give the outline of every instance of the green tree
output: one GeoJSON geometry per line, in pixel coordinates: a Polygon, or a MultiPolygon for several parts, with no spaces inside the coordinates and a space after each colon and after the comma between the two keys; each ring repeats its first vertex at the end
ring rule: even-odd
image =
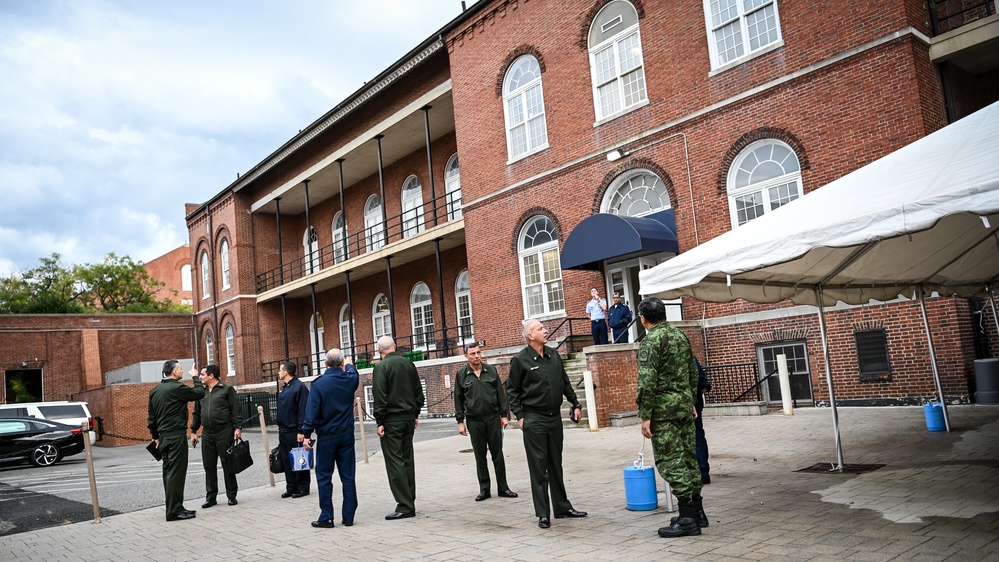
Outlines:
{"type": "Polygon", "coordinates": [[[86,308],[98,312],[123,313],[150,312],[168,312],[174,310],[171,301],[157,299],[156,295],[166,285],[150,276],[141,262],[136,262],[126,256],[118,256],[113,252],[106,255],[101,263],[73,267],[73,274],[76,290],[76,300],[86,308]]]}
{"type": "Polygon", "coordinates": [[[74,282],[71,272],[62,266],[59,253],[53,253],[50,257],[40,258],[40,265],[22,274],[13,273],[10,277],[0,278],[0,313],[15,314],[76,313],[85,312],[84,308],[75,300],[73,290],[74,282]]]}

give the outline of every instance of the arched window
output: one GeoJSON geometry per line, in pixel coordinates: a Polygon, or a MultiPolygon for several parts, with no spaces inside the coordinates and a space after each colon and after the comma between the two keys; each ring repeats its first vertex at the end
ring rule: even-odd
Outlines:
{"type": "Polygon", "coordinates": [[[616,0],[604,6],[594,19],[589,32],[588,41],[594,102],[598,121],[617,115],[647,102],[643,57],[637,12],[632,4],[624,0],[616,0]]]}
{"type": "Polygon", "coordinates": [[[201,260],[202,292],[202,296],[203,300],[209,298],[210,294],[209,269],[209,260],[207,251],[204,251],[201,256],[201,260]]]}
{"type": "Polygon", "coordinates": [[[639,217],[663,210],[671,207],[669,196],[666,186],[659,176],[649,170],[632,170],[616,178],[611,184],[604,197],[601,207],[601,212],[625,216],[639,217]]]}
{"type": "Polygon", "coordinates": [[[526,55],[514,60],[507,72],[503,84],[504,111],[507,134],[508,158],[513,161],[546,148],[548,144],[540,65],[534,56],[526,55]]]}
{"type": "Polygon", "coordinates": [[[223,239],[220,248],[220,257],[222,272],[222,289],[230,289],[230,276],[229,253],[229,245],[227,240],[223,239]]]}
{"type": "Polygon", "coordinates": [[[423,203],[422,194],[422,186],[418,178],[413,174],[404,182],[401,195],[403,212],[402,217],[403,237],[409,237],[424,231],[423,203]]]}
{"type": "Polygon", "coordinates": [[[318,313],[310,317],[310,345],[312,352],[312,367],[315,374],[319,374],[323,372],[325,356],[324,326],[322,315],[318,313]]]}
{"type": "Polygon", "coordinates": [[[781,33],[776,0],[756,0],[746,1],[726,0],[705,2],[704,3],[712,70],[744,57],[748,57],[767,46],[781,41],[781,33]]]}
{"type": "Polygon", "coordinates": [[[214,345],[213,336],[211,331],[207,331],[205,335],[206,361],[206,363],[215,363],[214,349],[214,345]]]}
{"type": "Polygon", "coordinates": [[[345,231],[344,216],[342,210],[334,216],[332,224],[332,231],[334,262],[338,264],[349,258],[349,252],[345,235],[345,231]]]}
{"type": "Polygon", "coordinates": [[[340,346],[345,358],[352,359],[352,351],[353,341],[351,337],[351,333],[356,333],[354,330],[354,321],[349,307],[346,304],[341,307],[339,318],[340,346]]]}
{"type": "Polygon", "coordinates": [[[474,341],[473,325],[470,296],[470,282],[468,270],[464,269],[458,275],[455,286],[455,294],[460,338],[462,343],[466,344],[474,341]]]}
{"type": "Polygon", "coordinates": [[[234,329],[232,324],[227,324],[225,328],[225,336],[227,359],[227,376],[235,376],[236,372],[234,334],[234,329]]]}
{"type": "Polygon", "coordinates": [[[392,335],[391,328],[390,309],[387,297],[383,294],[379,294],[375,299],[372,310],[373,335],[376,342],[382,335],[392,335]]]}
{"type": "Polygon", "coordinates": [[[736,157],[729,171],[727,182],[731,218],[733,227],[739,226],[798,198],[802,195],[801,174],[799,160],[791,147],[780,141],[773,139],[765,139],[750,144],[736,157]]]}
{"type": "Polygon", "coordinates": [[[563,313],[565,308],[558,245],[558,235],[554,224],[546,216],[538,215],[528,220],[521,232],[519,243],[519,251],[525,318],[532,318],[563,313]]]}
{"type": "Polygon", "coordinates": [[[373,251],[385,245],[385,235],[383,225],[382,208],[380,198],[376,195],[372,195],[367,200],[365,206],[364,218],[366,247],[367,251],[373,251]]]}
{"type": "Polygon", "coordinates": [[[431,295],[428,287],[425,283],[419,282],[413,288],[410,299],[413,333],[413,347],[421,349],[431,349],[435,348],[434,325],[431,295]]]}
{"type": "Polygon", "coordinates": [[[446,165],[444,174],[448,215],[449,220],[454,220],[462,217],[462,202],[458,155],[454,154],[448,161],[446,165]]]}
{"type": "Polygon", "coordinates": [[[184,264],[181,269],[181,281],[182,291],[192,291],[193,282],[192,275],[192,268],[190,264],[184,264]]]}
{"type": "Polygon", "coordinates": [[[318,235],[314,227],[310,226],[305,232],[303,237],[304,259],[304,272],[307,275],[319,270],[320,262],[318,235]]]}

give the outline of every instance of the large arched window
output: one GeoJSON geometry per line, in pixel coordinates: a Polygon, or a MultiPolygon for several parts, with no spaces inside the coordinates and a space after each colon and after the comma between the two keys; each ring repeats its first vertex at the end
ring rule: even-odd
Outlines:
{"type": "Polygon", "coordinates": [[[336,213],[332,223],[332,233],[333,245],[334,263],[340,263],[349,258],[349,252],[345,234],[344,216],[342,211],[336,213]]]}
{"type": "Polygon", "coordinates": [[[315,228],[310,226],[306,231],[303,238],[305,273],[307,275],[319,270],[320,260],[318,235],[315,228]]]}
{"type": "Polygon", "coordinates": [[[367,200],[365,204],[364,219],[366,247],[367,251],[373,251],[385,245],[385,235],[383,225],[382,208],[380,198],[376,195],[372,195],[367,200]]]}
{"type": "Polygon", "coordinates": [[[200,265],[201,269],[202,285],[202,299],[208,299],[210,295],[209,266],[209,262],[208,251],[202,252],[200,265]]]}
{"type": "Polygon", "coordinates": [[[404,182],[401,195],[403,212],[402,217],[403,238],[409,237],[424,231],[423,203],[422,194],[422,186],[418,178],[413,174],[404,182]]]}
{"type": "Polygon", "coordinates": [[[600,121],[615,116],[645,103],[648,99],[645,82],[643,57],[637,12],[632,4],[624,0],[616,0],[604,6],[594,19],[589,32],[588,41],[596,119],[600,121]]]}
{"type": "Polygon", "coordinates": [[[609,187],[601,205],[601,212],[625,216],[639,217],[663,210],[671,207],[668,191],[663,181],[654,173],[645,169],[630,171],[616,178],[609,187]]]}
{"type": "Polygon", "coordinates": [[[505,77],[503,86],[504,110],[507,134],[508,158],[513,161],[546,148],[548,144],[540,65],[534,56],[526,55],[515,60],[511,65],[505,77]]]}
{"type": "Polygon", "coordinates": [[[184,264],[181,269],[181,283],[182,291],[192,291],[193,282],[192,277],[192,268],[190,264],[184,264]]]}
{"type": "Polygon", "coordinates": [[[558,245],[558,235],[554,224],[546,216],[538,215],[528,220],[521,232],[519,240],[519,253],[525,317],[532,318],[563,313],[565,308],[558,245]]]}
{"type": "Polygon", "coordinates": [[[462,343],[466,344],[474,341],[473,325],[470,296],[470,282],[468,270],[464,269],[458,275],[455,285],[456,308],[457,312],[459,329],[459,335],[462,343]]]}
{"type": "Polygon", "coordinates": [[[448,215],[449,220],[454,220],[462,217],[462,200],[459,167],[458,154],[453,154],[446,164],[444,174],[448,215]]]}
{"type": "Polygon", "coordinates": [[[802,193],[800,162],[791,147],[780,141],[773,139],[766,139],[749,144],[734,160],[727,179],[727,186],[730,208],[730,213],[733,227],[739,226],[798,198],[802,193]]]}
{"type": "Polygon", "coordinates": [[[413,347],[420,349],[431,349],[435,347],[434,326],[431,293],[426,283],[420,282],[413,287],[410,300],[413,334],[413,347]]]}
{"type": "Polygon", "coordinates": [[[205,335],[206,361],[206,363],[215,363],[214,350],[214,346],[213,335],[211,331],[207,331],[205,335]]]}
{"type": "Polygon", "coordinates": [[[223,239],[220,246],[220,258],[222,273],[222,289],[230,289],[230,273],[229,250],[229,245],[227,240],[223,239]]]}
{"type": "Polygon", "coordinates": [[[325,356],[324,326],[321,314],[316,313],[310,319],[310,345],[312,352],[312,367],[316,375],[322,373],[324,364],[325,356]]]}
{"type": "Polygon", "coordinates": [[[225,328],[225,338],[227,362],[227,376],[235,376],[236,374],[235,352],[234,335],[234,328],[232,324],[227,324],[225,328]]]}
{"type": "Polygon", "coordinates": [[[375,300],[372,309],[372,314],[373,334],[376,342],[381,336],[388,335],[392,336],[391,327],[390,309],[388,299],[384,294],[379,294],[375,300]]]}
{"type": "Polygon", "coordinates": [[[340,347],[345,358],[352,359],[352,352],[353,340],[351,336],[354,331],[354,321],[349,307],[346,304],[341,307],[339,318],[340,347]]]}

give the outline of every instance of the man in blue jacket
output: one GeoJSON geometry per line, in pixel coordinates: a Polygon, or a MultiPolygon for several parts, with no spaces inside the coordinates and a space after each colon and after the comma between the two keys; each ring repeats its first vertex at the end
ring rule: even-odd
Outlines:
{"type": "Polygon", "coordinates": [[[277,397],[277,412],[276,421],[278,428],[279,450],[286,480],[286,490],[280,497],[285,498],[299,498],[310,494],[311,473],[307,471],[293,471],[289,456],[290,451],[297,446],[297,436],[305,419],[309,390],[303,382],[296,376],[297,366],[294,362],[286,361],[279,364],[279,377],[282,384],[277,397]]]}
{"type": "Polygon", "coordinates": [[[317,434],[316,476],[321,514],[318,520],[311,523],[314,528],[334,528],[332,495],[333,491],[332,476],[335,468],[339,470],[343,496],[342,507],[342,525],[352,526],[358,503],[355,482],[354,417],[353,409],[355,393],[358,387],[358,372],[349,361],[345,361],[341,349],[332,349],[327,352],[326,359],[327,370],[312,383],[304,421],[297,440],[305,443],[306,450],[313,450],[312,440],[306,441],[315,430],[317,434]]]}
{"type": "Polygon", "coordinates": [[[608,310],[609,316],[608,323],[613,332],[613,338],[611,343],[629,343],[628,327],[633,318],[630,308],[622,302],[620,292],[615,292],[613,296],[613,303],[608,310]]]}

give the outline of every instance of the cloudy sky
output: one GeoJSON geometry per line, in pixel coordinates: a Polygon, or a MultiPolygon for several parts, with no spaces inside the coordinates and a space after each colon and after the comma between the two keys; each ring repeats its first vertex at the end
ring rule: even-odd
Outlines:
{"type": "Polygon", "coordinates": [[[35,267],[41,257],[60,252],[65,265],[99,262],[110,251],[145,262],[187,242],[183,204],[205,202],[278,147],[461,13],[461,0],[189,0],[153,1],[107,0],[0,0],[0,277],[35,267]]]}

